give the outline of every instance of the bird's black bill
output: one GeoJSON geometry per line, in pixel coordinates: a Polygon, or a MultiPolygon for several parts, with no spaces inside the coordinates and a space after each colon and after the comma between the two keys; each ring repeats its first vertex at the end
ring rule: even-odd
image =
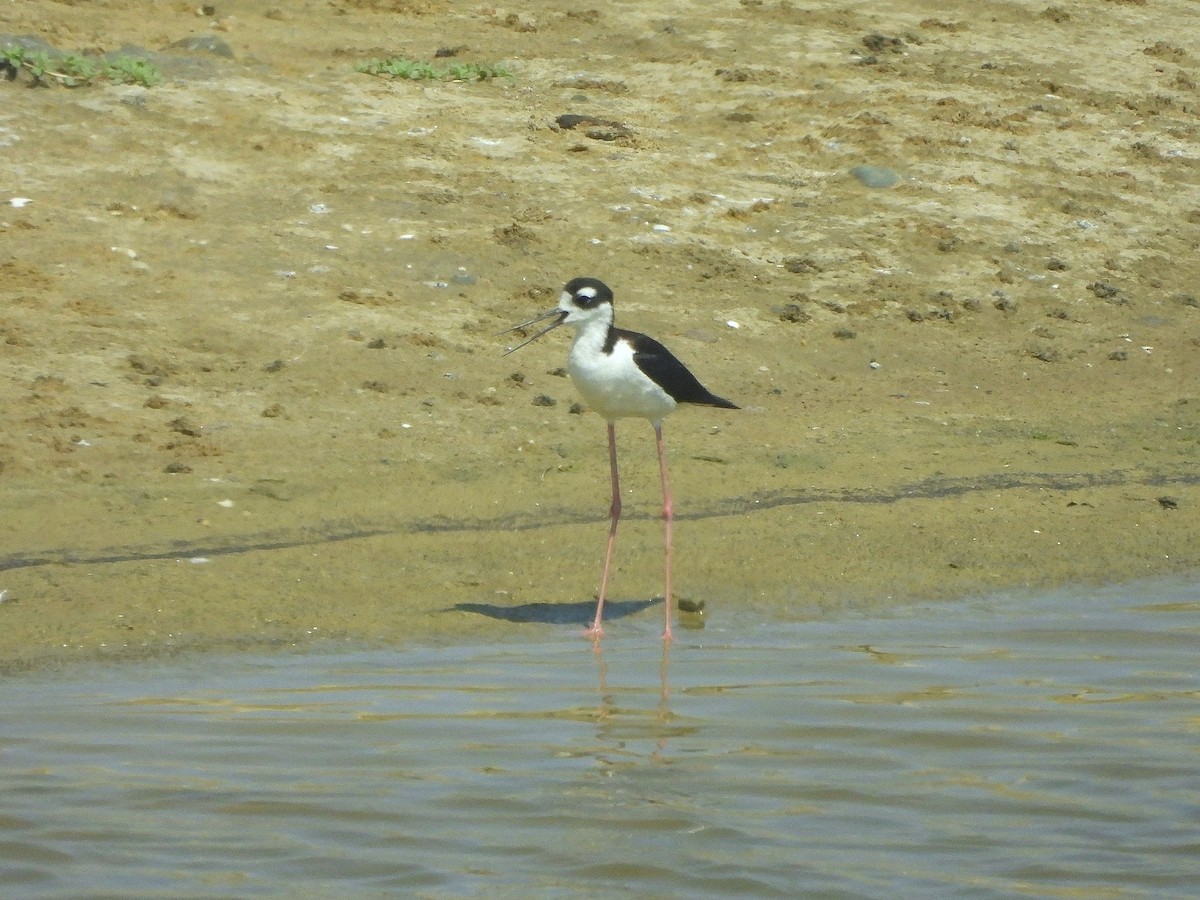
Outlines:
{"type": "Polygon", "coordinates": [[[568,313],[558,309],[554,309],[525,322],[499,333],[503,335],[520,330],[551,317],[558,316],[557,320],[539,331],[521,343],[513,347],[509,347],[502,356],[508,355],[531,343],[563,323],[568,313]]]}

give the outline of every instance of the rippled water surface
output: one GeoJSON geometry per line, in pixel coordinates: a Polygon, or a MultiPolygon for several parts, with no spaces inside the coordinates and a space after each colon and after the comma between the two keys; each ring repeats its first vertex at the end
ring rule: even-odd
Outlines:
{"type": "Polygon", "coordinates": [[[682,631],[663,666],[654,612],[613,622],[600,659],[567,629],[531,624],[528,642],[391,652],[211,657],[164,665],[115,665],[70,675],[9,677],[0,693],[0,882],[12,896],[614,896],[950,896],[1184,897],[1200,895],[1200,585],[1173,581],[1028,598],[996,597],[889,613],[774,625],[716,618],[705,631],[682,631]]]}

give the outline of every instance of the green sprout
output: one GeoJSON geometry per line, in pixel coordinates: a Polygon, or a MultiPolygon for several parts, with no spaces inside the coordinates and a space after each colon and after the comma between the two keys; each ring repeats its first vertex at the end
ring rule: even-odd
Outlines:
{"type": "Polygon", "coordinates": [[[78,54],[51,54],[46,51],[30,51],[16,44],[0,49],[0,75],[11,82],[24,72],[33,86],[47,86],[53,82],[68,87],[76,87],[94,83],[98,78],[120,83],[138,84],[149,87],[162,82],[162,77],[158,69],[146,60],[128,56],[118,56],[102,63],[78,54]]]}
{"type": "Polygon", "coordinates": [[[147,60],[129,56],[117,56],[106,64],[105,75],[108,79],[118,83],[138,84],[148,88],[162,82],[162,76],[158,69],[147,60]]]}
{"type": "Polygon", "coordinates": [[[94,62],[80,55],[74,54],[68,54],[59,58],[56,67],[62,74],[62,83],[69,88],[89,83],[97,77],[99,70],[94,62]]]}
{"type": "Polygon", "coordinates": [[[385,59],[373,59],[355,65],[356,71],[371,75],[389,77],[395,79],[454,81],[483,81],[498,78],[513,78],[512,74],[500,64],[454,63],[445,68],[438,68],[430,63],[398,56],[385,59]]]}

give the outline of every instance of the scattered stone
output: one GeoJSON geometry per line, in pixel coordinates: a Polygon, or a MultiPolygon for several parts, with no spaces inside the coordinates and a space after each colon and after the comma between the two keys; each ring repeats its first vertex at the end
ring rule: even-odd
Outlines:
{"type": "Polygon", "coordinates": [[[783,264],[784,269],[789,272],[795,274],[799,274],[813,272],[820,272],[821,270],[818,264],[810,258],[804,257],[791,256],[784,259],[783,264]]]}
{"type": "Polygon", "coordinates": [[[517,248],[524,247],[537,240],[536,232],[520,224],[515,222],[505,226],[497,226],[492,230],[497,243],[510,247],[517,248]]]}
{"type": "Polygon", "coordinates": [[[1123,362],[1128,360],[1128,352],[1124,350],[1117,350],[1110,353],[1108,357],[1109,361],[1119,361],[1123,362]]]}
{"type": "Polygon", "coordinates": [[[557,401],[556,399],[545,394],[539,394],[533,398],[532,403],[534,406],[545,407],[552,407],[557,405],[557,401]]]}
{"type": "Polygon", "coordinates": [[[805,323],[812,320],[812,315],[804,310],[804,308],[798,303],[790,302],[778,308],[779,317],[781,321],[796,323],[805,323]]]}
{"type": "Polygon", "coordinates": [[[1154,45],[1142,49],[1143,54],[1160,59],[1167,59],[1176,62],[1183,62],[1187,57],[1186,51],[1159,39],[1154,45]]]}
{"type": "Polygon", "coordinates": [[[594,140],[612,142],[630,138],[633,134],[632,130],[623,124],[588,115],[565,114],[557,117],[554,122],[559,130],[571,130],[582,129],[585,136],[594,140]]]}
{"type": "Polygon", "coordinates": [[[1099,298],[1109,300],[1115,298],[1120,294],[1120,289],[1106,282],[1097,281],[1087,284],[1087,289],[1099,298]]]}
{"type": "Polygon", "coordinates": [[[171,49],[177,49],[193,53],[202,53],[230,59],[234,59],[234,52],[228,43],[213,34],[200,34],[182,39],[170,45],[171,49]]]}
{"type": "Polygon", "coordinates": [[[850,168],[850,174],[866,187],[873,188],[887,188],[895,185],[900,179],[899,174],[890,168],[881,166],[863,165],[850,168]]]}
{"type": "Polygon", "coordinates": [[[1177,509],[1179,504],[1176,498],[1169,496],[1161,496],[1155,499],[1163,509],[1172,510],[1177,509]]]}
{"type": "Polygon", "coordinates": [[[264,372],[273,374],[281,371],[286,367],[286,363],[280,359],[276,359],[262,368],[264,372]]]}
{"type": "Polygon", "coordinates": [[[1015,311],[1017,307],[1017,303],[1002,291],[996,291],[993,295],[997,297],[993,304],[996,309],[1007,314],[1015,311]]]}
{"type": "Polygon", "coordinates": [[[904,40],[898,37],[892,37],[877,33],[872,33],[862,39],[863,45],[873,53],[889,52],[894,53],[903,53],[906,46],[904,40]]]}
{"type": "Polygon", "coordinates": [[[201,428],[187,417],[178,417],[170,422],[168,425],[171,431],[191,437],[197,437],[201,436],[201,428]]]}
{"type": "Polygon", "coordinates": [[[180,461],[173,461],[165,466],[163,471],[168,474],[188,474],[193,472],[192,467],[180,461]]]}

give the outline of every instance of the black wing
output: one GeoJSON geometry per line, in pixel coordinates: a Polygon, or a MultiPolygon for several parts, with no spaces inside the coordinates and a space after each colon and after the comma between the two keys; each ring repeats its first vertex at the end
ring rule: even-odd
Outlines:
{"type": "Polygon", "coordinates": [[[634,348],[634,361],[643,372],[662,387],[664,391],[678,403],[687,403],[731,409],[738,409],[737,404],[713,394],[662,344],[643,334],[613,328],[610,340],[620,338],[629,341],[634,348]]]}

